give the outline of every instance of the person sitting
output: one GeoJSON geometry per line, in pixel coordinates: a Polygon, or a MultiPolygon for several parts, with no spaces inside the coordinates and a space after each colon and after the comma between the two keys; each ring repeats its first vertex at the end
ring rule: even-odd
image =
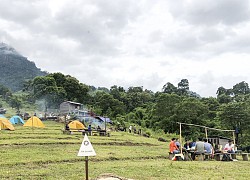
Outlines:
{"type": "Polygon", "coordinates": [[[204,154],[205,150],[204,141],[203,143],[202,138],[198,138],[198,142],[197,140],[194,151],[193,157],[192,157],[194,161],[196,155],[204,154]]]}
{"type": "Polygon", "coordinates": [[[69,121],[69,122],[65,124],[65,130],[68,131],[70,130],[69,125],[69,123],[72,121],[69,121]]]}
{"type": "Polygon", "coordinates": [[[233,140],[229,140],[227,144],[226,144],[224,148],[224,152],[231,153],[235,153],[235,147],[232,141],[233,140]]]}
{"type": "Polygon", "coordinates": [[[98,124],[97,130],[98,132],[102,130],[101,129],[99,125],[98,124]]]}
{"type": "Polygon", "coordinates": [[[211,158],[212,156],[213,158],[214,151],[213,147],[207,139],[204,139],[204,141],[205,153],[209,154],[211,158]]]}
{"type": "Polygon", "coordinates": [[[191,150],[194,150],[196,145],[196,141],[194,139],[193,141],[189,143],[189,146],[191,150]]]}
{"type": "Polygon", "coordinates": [[[180,153],[180,152],[176,144],[176,138],[172,138],[171,143],[170,141],[169,147],[170,153],[176,154],[180,153]]]}
{"type": "Polygon", "coordinates": [[[181,146],[178,138],[177,137],[175,143],[178,149],[180,149],[180,145],[181,146]]]}
{"type": "Polygon", "coordinates": [[[184,145],[184,148],[187,150],[191,149],[190,148],[190,144],[187,139],[184,145]]]}

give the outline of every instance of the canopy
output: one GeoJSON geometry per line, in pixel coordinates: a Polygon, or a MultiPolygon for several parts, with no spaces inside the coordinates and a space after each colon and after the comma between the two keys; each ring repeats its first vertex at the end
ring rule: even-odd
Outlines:
{"type": "Polygon", "coordinates": [[[112,120],[111,122],[110,118],[106,117],[98,116],[95,117],[101,120],[101,121],[106,122],[112,124],[112,120]]]}
{"type": "Polygon", "coordinates": [[[25,126],[28,127],[26,126],[33,127],[44,128],[45,126],[39,118],[35,116],[32,116],[32,118],[31,116],[23,126],[25,126]]]}
{"type": "Polygon", "coordinates": [[[18,123],[24,124],[24,122],[22,118],[18,116],[12,116],[10,120],[9,121],[13,124],[20,124],[18,123]]]}
{"type": "Polygon", "coordinates": [[[68,125],[70,129],[84,129],[85,127],[82,123],[77,120],[73,120],[75,121],[70,122],[68,125]]]}
{"type": "Polygon", "coordinates": [[[4,129],[11,130],[15,130],[14,126],[8,121],[8,119],[1,117],[0,118],[0,130],[4,129]]]}

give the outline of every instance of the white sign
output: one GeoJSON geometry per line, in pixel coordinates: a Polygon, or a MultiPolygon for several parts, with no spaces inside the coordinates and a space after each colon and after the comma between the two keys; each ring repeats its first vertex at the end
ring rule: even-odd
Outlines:
{"type": "Polygon", "coordinates": [[[96,156],[96,154],[86,134],[85,135],[79,151],[77,156],[96,156]]]}

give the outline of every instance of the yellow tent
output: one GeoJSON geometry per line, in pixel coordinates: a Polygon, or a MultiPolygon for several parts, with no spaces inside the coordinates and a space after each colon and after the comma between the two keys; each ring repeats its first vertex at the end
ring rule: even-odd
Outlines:
{"type": "Polygon", "coordinates": [[[0,118],[0,130],[5,129],[11,130],[15,130],[14,126],[8,121],[8,119],[1,117],[0,118]]]}
{"type": "Polygon", "coordinates": [[[68,124],[68,125],[70,129],[84,129],[85,127],[82,123],[76,120],[73,121],[68,124]]]}
{"type": "Polygon", "coordinates": [[[45,126],[39,118],[35,116],[32,116],[32,118],[31,116],[23,126],[35,127],[44,128],[45,126]]]}

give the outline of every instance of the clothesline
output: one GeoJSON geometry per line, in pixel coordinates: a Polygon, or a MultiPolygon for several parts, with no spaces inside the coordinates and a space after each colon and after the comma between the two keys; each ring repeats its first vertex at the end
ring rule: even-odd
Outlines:
{"type": "Polygon", "coordinates": [[[176,123],[186,125],[193,126],[202,127],[202,128],[214,130],[228,132],[233,132],[236,130],[226,130],[214,128],[212,128],[200,125],[192,124],[178,122],[176,123]]]}

